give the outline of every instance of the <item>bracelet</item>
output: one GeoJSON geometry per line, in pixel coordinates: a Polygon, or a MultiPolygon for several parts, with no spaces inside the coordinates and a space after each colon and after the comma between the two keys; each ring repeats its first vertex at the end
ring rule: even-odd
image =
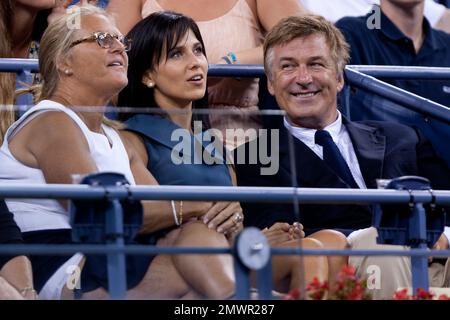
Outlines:
{"type": "Polygon", "coordinates": [[[179,214],[180,214],[179,218],[180,226],[183,222],[183,202],[181,199],[180,204],[180,210],[179,214]]]}
{"type": "Polygon", "coordinates": [[[237,60],[236,56],[233,52],[229,52],[224,56],[221,58],[226,61],[227,64],[236,64],[237,60]]]}
{"type": "Polygon", "coordinates": [[[225,60],[227,64],[232,64],[231,60],[227,57],[229,56],[223,56],[221,59],[225,60]]]}
{"type": "Polygon", "coordinates": [[[231,51],[227,53],[227,57],[229,57],[231,61],[231,64],[236,64],[237,60],[236,55],[232,52],[231,51]]]}
{"type": "Polygon", "coordinates": [[[172,210],[174,221],[177,226],[180,226],[181,224],[178,219],[176,210],[175,206],[175,202],[172,200],[171,202],[172,210]]]}

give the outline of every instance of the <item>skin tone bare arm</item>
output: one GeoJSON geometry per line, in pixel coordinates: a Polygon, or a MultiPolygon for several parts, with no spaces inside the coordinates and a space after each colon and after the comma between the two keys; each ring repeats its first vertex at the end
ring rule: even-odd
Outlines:
{"type": "MultiPolygon", "coordinates": [[[[120,134],[129,155],[131,169],[137,185],[157,185],[158,183],[145,166],[148,160],[147,153],[143,144],[138,136],[128,131],[121,131],[120,134]]],[[[171,205],[169,201],[143,201],[144,209],[144,222],[141,232],[144,233],[154,232],[154,231],[173,226],[174,222],[171,205]]],[[[202,215],[213,205],[209,202],[193,202],[185,202],[183,208],[183,219],[185,220],[202,215]]]]}
{"type": "MultiPolygon", "coordinates": [[[[296,0],[274,1],[270,0],[257,0],[253,1],[249,1],[255,12],[260,23],[265,31],[269,31],[278,21],[287,16],[305,14],[306,10],[296,0]]],[[[263,64],[263,50],[262,45],[257,47],[245,50],[235,52],[237,62],[240,64],[263,64]]],[[[215,63],[223,64],[226,62],[221,59],[215,63]]]]}
{"type": "Polygon", "coordinates": [[[10,298],[18,298],[35,299],[35,293],[33,289],[33,278],[31,268],[31,264],[29,260],[24,256],[18,256],[8,261],[3,267],[0,271],[0,276],[7,281],[12,287],[16,289],[18,293],[22,292],[24,296],[18,295],[21,297],[11,296],[10,298]]]}
{"type": "Polygon", "coordinates": [[[107,9],[108,12],[112,14],[115,18],[118,29],[124,34],[127,34],[132,28],[136,24],[142,19],[141,12],[143,4],[143,0],[110,0],[107,9]]]}

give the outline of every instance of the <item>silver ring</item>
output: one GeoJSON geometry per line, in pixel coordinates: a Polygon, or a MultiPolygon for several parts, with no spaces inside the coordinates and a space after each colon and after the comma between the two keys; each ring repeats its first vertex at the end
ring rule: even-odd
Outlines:
{"type": "Polygon", "coordinates": [[[235,223],[236,224],[242,221],[243,219],[243,217],[240,212],[236,212],[234,215],[233,220],[235,223]]]}

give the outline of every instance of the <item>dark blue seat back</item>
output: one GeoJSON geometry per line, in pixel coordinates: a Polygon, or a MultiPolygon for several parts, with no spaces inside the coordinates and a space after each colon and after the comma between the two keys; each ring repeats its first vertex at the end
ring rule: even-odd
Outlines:
{"type": "MultiPolygon", "coordinates": [[[[112,206],[112,202],[106,198],[99,200],[75,200],[71,202],[70,211],[70,220],[72,228],[72,236],[74,242],[96,244],[105,243],[108,239],[117,235],[108,234],[106,227],[106,215],[111,214],[112,206]]],[[[128,199],[120,201],[123,212],[123,235],[125,243],[131,242],[135,237],[143,221],[143,209],[140,201],[128,199]]],[[[129,184],[124,175],[118,173],[108,172],[87,175],[80,183],[95,186],[108,186],[125,185],[129,184]]]]}
{"type": "MultiPolygon", "coordinates": [[[[378,205],[374,206],[373,225],[378,230],[378,237],[377,242],[380,244],[386,244],[415,246],[418,239],[414,233],[412,223],[418,223],[412,217],[412,208],[407,204],[403,205],[378,205]]],[[[432,247],[443,232],[446,220],[446,216],[444,208],[437,206],[425,205],[426,215],[426,242],[428,247],[432,247]]],[[[426,178],[405,176],[391,180],[385,189],[408,190],[431,190],[429,181],[426,178]]]]}

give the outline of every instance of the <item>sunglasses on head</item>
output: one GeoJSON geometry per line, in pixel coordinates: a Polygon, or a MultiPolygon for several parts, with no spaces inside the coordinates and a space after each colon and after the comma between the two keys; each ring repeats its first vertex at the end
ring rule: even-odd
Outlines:
{"type": "Polygon", "coordinates": [[[114,40],[116,40],[121,43],[126,51],[130,50],[131,46],[132,40],[124,36],[120,35],[113,35],[109,33],[105,32],[94,32],[92,35],[75,41],[71,43],[70,48],[71,48],[81,43],[86,42],[91,42],[96,41],[98,45],[102,48],[108,49],[112,47],[114,40]]]}

